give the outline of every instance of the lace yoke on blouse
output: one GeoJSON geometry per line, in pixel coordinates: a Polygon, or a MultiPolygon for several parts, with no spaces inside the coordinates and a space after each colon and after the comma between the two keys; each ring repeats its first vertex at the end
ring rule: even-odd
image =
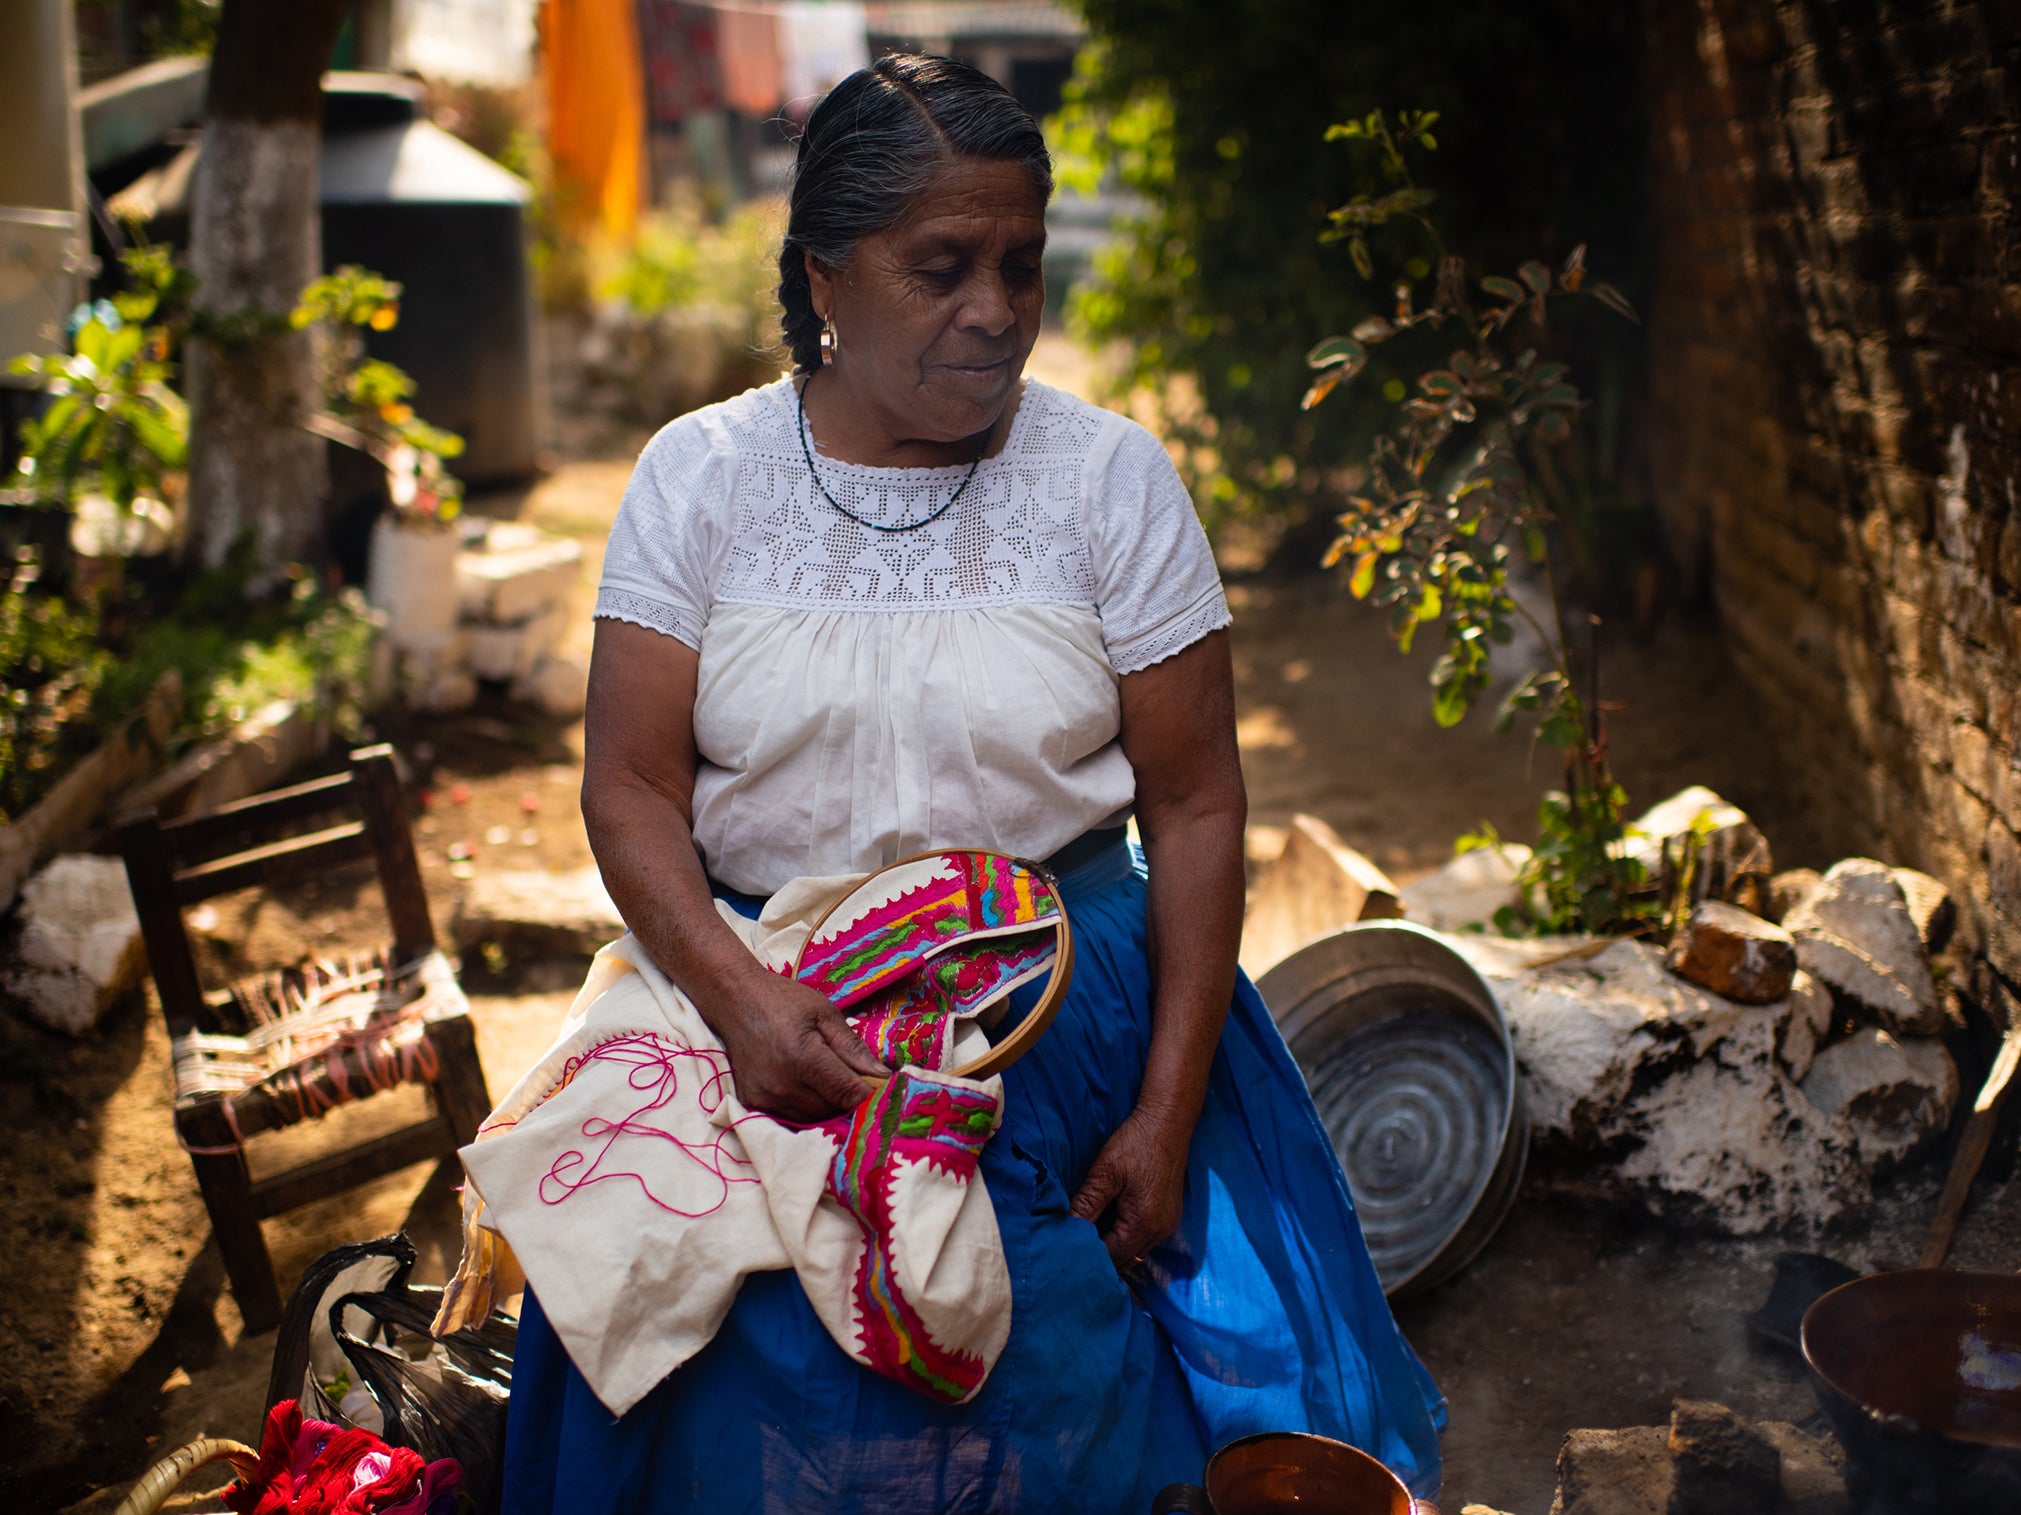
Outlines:
{"type": "MultiPolygon", "coordinates": [[[[697,649],[695,838],[715,879],[763,895],[796,876],[866,871],[929,848],[966,845],[1042,858],[1084,831],[1128,815],[1136,783],[1120,747],[1119,679],[1169,657],[1230,620],[1211,552],[1190,500],[1161,444],[1137,423],[1030,380],[1001,452],[983,461],[951,511],[913,531],[875,532],[837,512],[814,486],[801,448],[796,393],[785,379],[672,421],[642,451],[610,537],[595,614],[648,627],[697,649]]],[[[843,463],[815,452],[822,485],[853,515],[882,524],[922,520],[946,501],[968,468],[883,468],[843,463]]]]}

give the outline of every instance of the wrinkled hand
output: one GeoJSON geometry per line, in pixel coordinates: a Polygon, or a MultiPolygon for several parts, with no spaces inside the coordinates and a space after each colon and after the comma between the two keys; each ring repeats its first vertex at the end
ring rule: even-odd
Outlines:
{"type": "Polygon", "coordinates": [[[737,1098],[747,1107],[798,1123],[817,1121],[855,1108],[869,1092],[863,1077],[886,1078],[892,1071],[860,1039],[834,1004],[818,991],[788,978],[765,973],[763,980],[753,980],[731,1007],[710,1021],[728,1051],[737,1098]]]}
{"type": "Polygon", "coordinates": [[[1182,1214],[1183,1181],[1191,1131],[1139,1108],[1110,1136],[1071,1203],[1072,1213],[1094,1223],[1118,1270],[1127,1268],[1176,1229],[1182,1214]]]}

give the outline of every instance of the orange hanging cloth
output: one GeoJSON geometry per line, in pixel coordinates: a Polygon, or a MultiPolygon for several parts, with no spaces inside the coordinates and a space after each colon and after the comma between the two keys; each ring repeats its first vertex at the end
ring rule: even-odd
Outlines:
{"type": "Polygon", "coordinates": [[[618,242],[630,237],[640,209],[644,134],[644,76],[633,0],[542,0],[541,31],[549,107],[549,145],[560,217],[571,229],[618,242]]]}

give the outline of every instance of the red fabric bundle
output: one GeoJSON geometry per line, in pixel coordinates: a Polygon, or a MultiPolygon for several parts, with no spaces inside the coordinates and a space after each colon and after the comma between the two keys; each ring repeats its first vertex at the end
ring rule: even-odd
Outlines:
{"type": "Polygon", "coordinates": [[[277,1403],[268,1414],[255,1473],[221,1492],[225,1505],[240,1515],[423,1515],[440,1496],[453,1492],[461,1483],[461,1467],[447,1458],[430,1465],[412,1449],[391,1447],[372,1432],[304,1418],[296,1400],[277,1403]]]}

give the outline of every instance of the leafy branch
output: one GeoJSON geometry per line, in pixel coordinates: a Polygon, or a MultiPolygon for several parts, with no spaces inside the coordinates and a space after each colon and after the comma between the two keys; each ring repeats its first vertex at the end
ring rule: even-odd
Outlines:
{"type": "Polygon", "coordinates": [[[402,522],[445,526],[461,512],[462,486],[443,464],[463,451],[463,438],[419,419],[410,401],[416,387],[412,378],[396,365],[366,357],[364,332],[390,330],[398,321],[401,285],[352,264],[308,284],[289,320],[295,328],[318,327],[326,334],[319,352],[325,408],[306,423],[316,433],[370,455],[385,470],[390,501],[402,522]]]}
{"type": "MultiPolygon", "coordinates": [[[[1522,905],[1503,926],[1604,931],[1630,928],[1655,913],[1643,866],[1625,855],[1624,794],[1608,767],[1602,704],[1596,686],[1582,693],[1575,681],[1546,528],[1553,518],[1539,479],[1549,473],[1548,451],[1571,439],[1584,403],[1565,363],[1543,359],[1537,346],[1556,302],[1590,298],[1633,321],[1634,309],[1613,286],[1588,279],[1583,244],[1557,270],[1531,259],[1509,274],[1473,278],[1466,260],[1450,252],[1428,210],[1434,198],[1410,173],[1409,152],[1435,150],[1436,112],[1403,112],[1392,122],[1381,110],[1331,128],[1327,138],[1373,145],[1386,188],[1360,194],[1330,213],[1325,240],[1345,243],[1361,277],[1376,277],[1370,233],[1402,221],[1422,233],[1435,253],[1428,300],[1408,276],[1394,281],[1394,307],[1314,346],[1306,359],[1316,375],[1302,402],[1309,410],[1366,368],[1371,348],[1415,332],[1445,332],[1460,339],[1443,361],[1420,372],[1366,458],[1361,492],[1350,497],[1326,563],[1349,562],[1349,592],[1389,608],[1392,637],[1408,652],[1420,627],[1436,625],[1444,643],[1431,674],[1434,719],[1442,726],[1458,725],[1490,683],[1493,647],[1513,642],[1518,620],[1536,632],[1550,665],[1517,683],[1495,719],[1499,731],[1529,712],[1536,743],[1561,752],[1564,789],[1546,795],[1539,810],[1542,838],[1518,880],[1522,905]],[[1541,571],[1552,600],[1548,620],[1531,613],[1510,589],[1512,538],[1541,571]]],[[[1497,844],[1491,831],[1461,841],[1461,847],[1497,844]]]]}

